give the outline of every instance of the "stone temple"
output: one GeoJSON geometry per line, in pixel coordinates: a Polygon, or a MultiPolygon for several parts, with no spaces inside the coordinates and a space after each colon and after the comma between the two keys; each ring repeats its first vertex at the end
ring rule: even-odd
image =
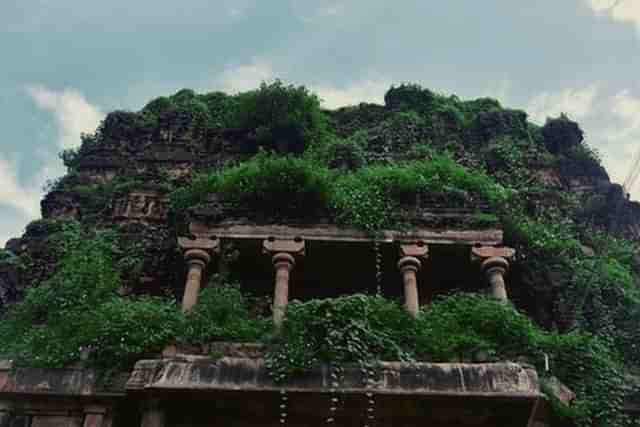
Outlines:
{"type": "MultiPolygon", "coordinates": [[[[8,360],[0,361],[0,427],[198,427],[222,425],[237,426],[321,426],[542,427],[549,426],[550,403],[543,393],[539,372],[526,360],[491,361],[482,352],[457,360],[434,362],[382,361],[373,373],[357,367],[321,365],[282,384],[274,382],[265,366],[265,347],[256,343],[215,342],[199,346],[172,344],[137,361],[131,371],[120,373],[107,383],[101,382],[98,373],[81,362],[61,369],[18,367],[8,360]]],[[[183,311],[188,313],[198,302],[199,294],[210,276],[227,267],[221,261],[223,249],[232,247],[237,257],[232,266],[241,279],[243,289],[272,297],[273,330],[281,328],[290,300],[306,300],[368,291],[359,283],[375,283],[383,295],[401,299],[411,316],[449,289],[488,294],[505,303],[522,291],[511,280],[517,251],[504,243],[504,231],[497,220],[476,224],[472,219],[478,212],[492,214],[486,202],[475,200],[462,207],[416,198],[404,206],[410,227],[403,230],[382,230],[375,238],[361,230],[337,225],[328,220],[255,221],[235,212],[213,195],[204,204],[190,211],[183,226],[174,226],[165,190],[150,179],[121,193],[114,193],[100,213],[107,221],[134,236],[151,236],[154,246],[131,292],[152,292],[171,282],[183,311]]],[[[126,171],[152,177],[160,169],[178,180],[195,168],[245,156],[240,147],[251,137],[232,129],[219,131],[198,140],[175,118],[164,123],[154,135],[141,137],[134,145],[124,137],[83,152],[73,178],[90,183],[106,183],[126,171]]],[[[41,203],[44,219],[83,219],[87,216],[82,200],[64,188],[51,191],[41,203]]],[[[558,183],[572,180],[573,189],[607,192],[596,178],[567,178],[549,169],[546,180],[558,183]]],[[[23,287],[12,268],[0,265],[0,277],[5,285],[2,303],[9,304],[23,287]]],[[[17,253],[37,246],[38,238],[28,236],[10,241],[7,247],[17,253]]],[[[558,400],[570,403],[574,393],[559,382],[550,386],[558,400]]],[[[625,407],[629,414],[637,413],[640,405],[631,395],[625,407]]],[[[362,105],[374,115],[386,107],[362,105]]],[[[396,140],[382,141],[380,136],[371,144],[399,144],[396,140]]],[[[387,153],[392,157],[397,147],[387,153]]],[[[376,155],[385,150],[371,150],[376,155]]]]}

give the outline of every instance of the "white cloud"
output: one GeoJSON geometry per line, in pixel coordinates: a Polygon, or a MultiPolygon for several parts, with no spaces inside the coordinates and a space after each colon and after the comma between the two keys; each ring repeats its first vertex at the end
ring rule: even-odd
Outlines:
{"type": "Polygon", "coordinates": [[[495,81],[487,85],[487,86],[480,94],[481,97],[487,97],[495,99],[499,101],[503,106],[508,105],[513,87],[512,81],[506,78],[504,79],[495,81]]]}
{"type": "Polygon", "coordinates": [[[36,153],[43,156],[44,165],[26,180],[19,180],[19,163],[14,159],[10,159],[0,155],[0,207],[10,212],[4,215],[2,221],[4,225],[0,231],[0,245],[10,237],[20,234],[20,226],[40,216],[39,202],[43,194],[42,187],[47,181],[63,174],[64,168],[57,156],[57,150],[79,145],[81,133],[94,131],[102,119],[103,115],[98,108],[90,104],[80,92],[74,89],[65,89],[61,91],[54,91],[40,85],[35,85],[27,87],[27,92],[39,108],[52,113],[57,124],[58,132],[55,149],[36,153]]]}
{"type": "MultiPolygon", "coordinates": [[[[612,176],[616,182],[622,183],[629,172],[633,157],[640,154],[640,97],[634,97],[629,90],[624,90],[619,92],[611,98],[607,104],[608,109],[612,115],[612,120],[617,124],[605,130],[607,142],[614,146],[620,147],[615,156],[611,156],[605,159],[612,176]]],[[[638,182],[629,189],[634,199],[638,199],[640,195],[637,190],[639,182],[638,182]]]]}
{"type": "Polygon", "coordinates": [[[53,114],[56,120],[58,127],[58,139],[57,143],[60,148],[68,148],[76,146],[80,143],[80,135],[84,132],[94,132],[104,115],[99,109],[89,103],[83,95],[77,89],[67,88],[57,92],[40,85],[27,86],[27,91],[38,107],[53,114]]]}
{"type": "Polygon", "coordinates": [[[251,62],[247,64],[243,64],[232,66],[227,66],[221,75],[213,81],[214,90],[221,90],[230,93],[236,93],[254,89],[259,86],[262,81],[270,81],[276,78],[274,68],[271,63],[261,58],[253,58],[251,62]]]}
{"type": "Polygon", "coordinates": [[[322,100],[323,107],[328,108],[336,108],[344,106],[358,104],[362,102],[366,102],[384,104],[384,95],[391,85],[391,81],[384,78],[373,78],[355,82],[343,88],[339,88],[335,86],[323,84],[313,85],[310,86],[313,91],[317,93],[322,100]]]}
{"type": "Polygon", "coordinates": [[[627,126],[625,130],[627,133],[640,130],[640,97],[637,98],[633,96],[629,90],[623,90],[614,96],[612,102],[612,111],[621,119],[627,123],[627,126]]]}
{"type": "Polygon", "coordinates": [[[599,14],[607,14],[614,20],[622,22],[629,22],[635,24],[640,33],[640,1],[636,0],[586,0],[593,11],[599,14]]]}
{"type": "Polygon", "coordinates": [[[598,88],[596,84],[591,85],[580,89],[566,89],[556,93],[550,92],[544,92],[537,95],[529,102],[525,109],[529,114],[533,121],[539,123],[543,123],[547,117],[552,117],[557,116],[561,113],[565,113],[574,119],[581,119],[585,117],[592,111],[593,107],[594,101],[598,93],[598,88]]]}
{"type": "Polygon", "coordinates": [[[18,168],[16,162],[5,159],[0,157],[0,186],[0,204],[6,205],[20,211],[30,217],[34,217],[38,215],[39,211],[39,195],[38,187],[30,183],[26,185],[21,184],[18,178],[18,168]]]}
{"type": "MultiPolygon", "coordinates": [[[[343,106],[357,104],[361,102],[370,102],[383,103],[384,94],[391,84],[390,79],[380,78],[368,78],[353,83],[344,87],[338,87],[334,85],[325,83],[305,84],[308,88],[318,95],[323,101],[323,108],[335,108],[343,106]]],[[[220,76],[214,79],[211,86],[216,90],[220,90],[230,93],[235,93],[255,89],[264,81],[269,82],[281,76],[287,70],[277,69],[272,62],[262,58],[253,58],[249,63],[231,66],[227,66],[220,76]]],[[[285,80],[285,84],[291,81],[285,80]]]]}

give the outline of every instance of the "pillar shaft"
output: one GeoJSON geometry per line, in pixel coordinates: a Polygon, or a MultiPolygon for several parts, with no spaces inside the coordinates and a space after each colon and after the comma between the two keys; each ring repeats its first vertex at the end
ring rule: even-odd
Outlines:
{"type": "Polygon", "coordinates": [[[191,260],[188,265],[188,270],[184,293],[182,303],[182,312],[189,312],[197,302],[200,289],[201,288],[202,274],[204,267],[204,262],[200,260],[191,260]]]}
{"type": "Polygon", "coordinates": [[[295,260],[294,255],[300,257],[305,255],[305,242],[301,238],[289,239],[279,239],[274,237],[270,237],[263,242],[263,253],[270,255],[275,269],[275,280],[273,304],[273,320],[275,328],[279,330],[284,320],[289,298],[289,289],[290,273],[295,264],[295,260]]]}
{"type": "Polygon", "coordinates": [[[141,427],[164,427],[165,421],[165,416],[164,411],[160,406],[159,402],[154,401],[150,402],[143,408],[141,420],[141,427]]]}
{"type": "Polygon", "coordinates": [[[404,288],[405,308],[411,315],[415,317],[417,315],[419,306],[418,297],[417,281],[416,274],[417,270],[410,268],[405,268],[402,272],[404,288]]]}
{"type": "Polygon", "coordinates": [[[211,260],[209,253],[205,250],[196,248],[193,248],[186,251],[184,255],[188,268],[182,304],[182,311],[186,313],[190,311],[197,302],[201,285],[203,272],[206,266],[211,260]]]}
{"type": "Polygon", "coordinates": [[[89,411],[85,410],[84,420],[83,423],[83,427],[103,427],[105,414],[103,411],[99,412],[98,411],[94,411],[90,409],[89,411]]]}
{"type": "Polygon", "coordinates": [[[280,327],[284,319],[288,302],[289,286],[290,272],[294,265],[294,258],[290,255],[286,253],[281,253],[274,255],[273,260],[276,272],[275,273],[275,284],[273,306],[273,317],[274,325],[278,328],[280,327]]]}
{"type": "Polygon", "coordinates": [[[487,270],[486,274],[489,283],[491,295],[495,298],[503,302],[508,301],[508,297],[504,280],[504,276],[505,270],[501,268],[494,268],[487,270]]]}
{"type": "Polygon", "coordinates": [[[426,260],[428,256],[428,246],[422,242],[400,244],[400,254],[401,258],[398,262],[398,267],[402,275],[404,291],[404,296],[405,308],[411,316],[416,317],[419,310],[419,296],[417,278],[417,273],[422,267],[422,260],[426,260]]]}
{"type": "Polygon", "coordinates": [[[9,402],[5,401],[0,401],[0,427],[9,427],[10,423],[11,414],[10,411],[10,406],[9,402]]]}

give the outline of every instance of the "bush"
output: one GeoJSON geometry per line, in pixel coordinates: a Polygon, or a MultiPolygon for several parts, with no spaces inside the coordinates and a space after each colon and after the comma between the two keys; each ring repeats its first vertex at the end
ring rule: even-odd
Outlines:
{"type": "Polygon", "coordinates": [[[468,356],[476,350],[485,350],[496,360],[505,360],[528,354],[535,354],[537,341],[543,332],[535,326],[527,316],[517,311],[513,306],[504,304],[494,299],[476,294],[456,294],[437,299],[433,304],[423,310],[418,318],[418,333],[415,347],[418,354],[431,360],[444,361],[468,356]]]}
{"type": "Polygon", "coordinates": [[[473,200],[487,200],[497,204],[506,197],[506,191],[484,174],[463,167],[447,156],[435,155],[432,159],[384,165],[375,165],[359,169],[353,173],[339,176],[333,184],[331,200],[337,223],[358,227],[372,233],[387,228],[402,227],[398,214],[400,205],[404,203],[415,203],[417,194],[427,195],[432,198],[440,196],[446,198],[450,204],[463,205],[473,200]]]}
{"type": "Polygon", "coordinates": [[[573,332],[565,334],[544,331],[512,306],[489,297],[472,294],[456,294],[439,298],[429,306],[423,308],[416,319],[411,318],[399,303],[379,296],[356,295],[304,302],[293,301],[289,306],[280,334],[272,345],[266,361],[276,381],[283,381],[289,376],[324,363],[339,367],[345,364],[354,364],[371,369],[381,360],[411,360],[415,357],[439,362],[466,358],[479,349],[486,351],[492,360],[506,360],[525,355],[538,366],[539,372],[544,374],[545,353],[551,362],[551,373],[577,393],[577,401],[570,411],[558,402],[555,411],[574,416],[581,426],[611,425],[622,426],[624,418],[620,410],[623,395],[622,380],[615,356],[602,341],[585,333],[573,332]]]}
{"type": "Polygon", "coordinates": [[[120,277],[114,265],[112,252],[116,242],[114,233],[102,232],[92,239],[83,240],[62,258],[55,273],[51,278],[33,286],[27,290],[23,301],[12,306],[0,325],[0,357],[15,359],[17,363],[37,367],[61,367],[80,359],[85,350],[89,352],[90,363],[100,367],[123,368],[143,353],[160,349],[175,333],[179,314],[175,308],[175,304],[155,298],[143,298],[139,300],[130,300],[119,295],[120,277]]]}
{"type": "Polygon", "coordinates": [[[208,285],[199,295],[198,302],[186,317],[181,334],[180,339],[191,344],[201,344],[216,341],[258,341],[270,328],[270,320],[250,317],[250,306],[248,298],[242,294],[239,284],[227,281],[223,276],[213,276],[208,285]]]}
{"type": "Polygon", "coordinates": [[[583,132],[577,123],[569,119],[565,114],[561,114],[559,118],[548,118],[545,124],[541,129],[545,144],[550,152],[554,154],[565,152],[581,144],[584,139],[583,132]]]}
{"type": "Polygon", "coordinates": [[[270,84],[262,83],[259,89],[237,95],[237,106],[231,123],[235,126],[254,131],[260,146],[286,153],[302,153],[306,146],[321,138],[325,130],[325,118],[320,109],[320,101],[317,96],[311,93],[303,86],[284,85],[279,79],[270,84]]]}
{"type": "Polygon", "coordinates": [[[328,169],[308,159],[275,156],[263,151],[250,160],[233,167],[202,174],[196,177],[188,187],[180,189],[173,193],[171,197],[173,209],[181,209],[204,202],[209,193],[219,193],[225,201],[244,210],[254,218],[258,217],[279,218],[283,216],[313,217],[326,210],[328,203],[330,181],[328,169]]]}
{"type": "Polygon", "coordinates": [[[288,306],[287,313],[281,332],[267,359],[267,363],[276,381],[282,381],[292,374],[305,371],[321,363],[328,363],[340,365],[347,363],[357,363],[363,366],[378,360],[410,360],[410,355],[401,347],[406,345],[414,331],[413,320],[399,304],[379,296],[369,296],[357,294],[333,299],[312,300],[307,302],[292,301],[288,306]]]}

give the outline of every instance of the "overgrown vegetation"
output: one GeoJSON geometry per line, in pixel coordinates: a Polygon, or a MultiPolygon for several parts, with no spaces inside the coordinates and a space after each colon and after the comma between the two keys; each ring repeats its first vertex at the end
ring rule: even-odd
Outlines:
{"type": "MultiPolygon", "coordinates": [[[[579,395],[570,409],[555,401],[556,410],[583,426],[630,426],[621,412],[623,373],[640,369],[640,296],[636,245],[593,228],[576,213],[590,204],[542,178],[553,167],[570,177],[592,176],[606,178],[598,153],[585,143],[582,129],[565,115],[547,120],[543,127],[528,122],[525,112],[502,108],[498,102],[488,98],[469,101],[439,94],[410,83],[391,88],[385,96],[385,106],[360,105],[333,112],[321,111],[319,99],[305,88],[276,82],[233,96],[217,92],[201,95],[187,89],[153,100],[139,112],[112,112],[94,135],[83,135],[81,149],[65,151],[60,155],[73,174],[55,188],[71,193],[81,205],[82,225],[98,224],[116,196],[125,193],[144,179],[121,177],[103,183],[75,180],[83,157],[106,146],[126,151],[161,140],[189,145],[218,143],[219,134],[232,130],[249,149],[237,151],[255,156],[206,171],[198,170],[170,194],[173,214],[209,202],[214,193],[237,213],[257,221],[327,217],[340,225],[359,228],[374,235],[382,229],[410,227],[404,208],[426,200],[437,206],[475,208],[488,202],[496,215],[474,209],[472,222],[479,226],[502,221],[506,243],[518,249],[517,270],[534,278],[531,294],[547,305],[552,319],[546,331],[511,306],[472,295],[454,295],[438,300],[414,320],[397,303],[378,296],[356,295],[333,299],[291,303],[282,332],[272,344],[268,362],[277,381],[318,363],[371,365],[381,359],[437,361],[467,359],[480,350],[496,361],[526,356],[543,372],[544,353],[551,358],[551,372],[579,395]]],[[[154,352],[173,340],[197,345],[213,340],[255,340],[269,336],[267,322],[251,313],[249,300],[229,280],[217,278],[202,292],[199,304],[185,317],[170,299],[145,297],[132,298],[119,295],[121,274],[140,260],[138,256],[120,257],[127,250],[111,231],[87,233],[78,222],[43,221],[34,223],[26,234],[47,234],[56,270],[51,277],[29,288],[23,302],[14,306],[0,324],[0,355],[34,366],[60,366],[84,357],[93,365],[125,367],[146,352],[154,352]]],[[[0,259],[35,268],[40,261],[0,251],[0,259]]]]}
{"type": "Polygon", "coordinates": [[[232,341],[245,342],[260,341],[270,330],[270,323],[267,319],[257,316],[252,316],[250,312],[251,305],[249,299],[241,292],[239,284],[228,280],[221,276],[216,275],[211,278],[208,285],[199,295],[198,302],[186,317],[179,339],[189,344],[205,344],[215,341],[232,341]]]}
{"type": "Polygon", "coordinates": [[[61,367],[77,360],[88,358],[97,366],[108,368],[125,367],[146,352],[159,350],[168,339],[176,334],[180,319],[174,302],[153,297],[125,298],[119,295],[120,277],[114,265],[113,252],[116,237],[111,231],[97,232],[94,238],[81,240],[62,258],[54,275],[43,282],[29,288],[22,302],[13,306],[0,324],[0,355],[30,366],[61,367]]]}
{"type": "Polygon", "coordinates": [[[281,216],[304,218],[317,218],[323,214],[331,216],[337,223],[362,229],[372,233],[387,228],[402,226],[401,205],[415,205],[419,196],[451,206],[473,206],[474,201],[497,203],[506,199],[508,192],[483,173],[465,168],[446,155],[437,155],[427,160],[401,162],[390,165],[376,165],[364,166],[352,172],[335,172],[312,157],[299,158],[276,156],[263,152],[239,165],[198,175],[189,185],[178,189],[171,196],[174,210],[180,211],[203,202],[213,193],[220,195],[224,201],[254,217],[260,215],[272,220],[281,216]]]}

